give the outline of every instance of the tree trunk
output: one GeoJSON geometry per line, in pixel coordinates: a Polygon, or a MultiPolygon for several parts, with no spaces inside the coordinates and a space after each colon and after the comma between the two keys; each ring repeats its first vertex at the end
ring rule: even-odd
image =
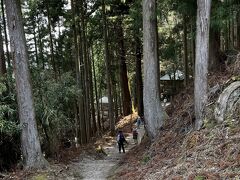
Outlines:
{"type": "Polygon", "coordinates": [[[108,41],[107,24],[106,16],[105,11],[105,0],[102,0],[102,6],[103,20],[103,24],[104,42],[104,54],[105,64],[107,80],[107,84],[108,98],[108,109],[109,113],[110,127],[111,135],[114,135],[115,133],[115,121],[113,115],[113,100],[112,95],[111,78],[111,69],[109,55],[108,41]]]}
{"type": "Polygon", "coordinates": [[[80,6],[79,5],[80,15],[80,39],[82,56],[82,69],[83,67],[82,76],[84,81],[83,85],[84,103],[85,125],[86,131],[86,142],[89,142],[91,134],[91,121],[90,117],[89,90],[89,86],[88,65],[87,46],[85,30],[85,19],[84,0],[79,0],[78,2],[80,6]]]}
{"type": "Polygon", "coordinates": [[[192,74],[194,77],[195,72],[194,67],[195,69],[195,36],[193,30],[193,24],[191,24],[191,34],[192,38],[191,39],[191,44],[192,58],[192,72],[193,70],[192,74]]]}
{"type": "Polygon", "coordinates": [[[2,15],[3,26],[4,32],[5,43],[7,58],[7,64],[9,69],[11,67],[10,56],[8,42],[7,33],[7,29],[5,17],[5,10],[3,1],[5,0],[1,0],[2,15]]]}
{"type": "Polygon", "coordinates": [[[100,133],[101,129],[100,114],[99,98],[98,93],[97,83],[96,76],[95,65],[94,61],[94,57],[93,48],[91,48],[92,55],[93,69],[94,86],[95,92],[96,105],[97,115],[97,122],[98,130],[100,133]]]}
{"type": "Polygon", "coordinates": [[[210,18],[211,0],[206,1],[204,0],[198,0],[197,2],[198,6],[197,13],[197,25],[196,46],[196,54],[195,75],[194,89],[195,107],[195,129],[198,130],[202,127],[204,118],[205,107],[207,103],[207,97],[208,85],[207,78],[208,70],[209,48],[209,36],[210,18]]]}
{"type": "Polygon", "coordinates": [[[157,27],[156,4],[156,0],[143,0],[143,48],[144,70],[144,97],[143,95],[145,121],[147,126],[147,131],[151,139],[155,138],[157,136],[158,130],[162,127],[164,118],[163,110],[160,101],[160,97],[159,74],[159,65],[157,45],[157,31],[156,27],[157,27]]]}
{"type": "Polygon", "coordinates": [[[6,62],[5,58],[3,46],[3,40],[1,26],[0,27],[0,77],[4,76],[7,72],[6,68],[6,64],[5,60],[6,62]]]}
{"type": "Polygon", "coordinates": [[[8,24],[11,46],[11,50],[14,54],[14,68],[16,81],[18,105],[19,116],[22,129],[21,134],[21,141],[23,157],[26,168],[41,168],[46,167],[47,163],[42,154],[40,145],[35,116],[35,112],[33,102],[32,90],[30,76],[28,65],[28,56],[26,48],[26,41],[23,26],[23,21],[21,15],[21,11],[20,0],[5,0],[8,24]]]}
{"type": "Polygon", "coordinates": [[[36,56],[35,54],[36,59],[36,63],[39,68],[40,63],[39,65],[39,62],[38,53],[37,40],[35,28],[36,28],[34,24],[36,22],[32,22],[33,24],[33,33],[34,37],[33,38],[34,42],[35,52],[36,56]]]}
{"type": "Polygon", "coordinates": [[[82,144],[86,143],[87,142],[86,137],[85,118],[85,114],[83,106],[84,106],[83,87],[83,80],[81,67],[82,59],[82,50],[80,38],[79,22],[76,17],[78,17],[77,9],[78,9],[76,5],[78,4],[75,0],[71,0],[72,16],[74,24],[73,30],[74,42],[75,61],[76,75],[77,86],[81,92],[81,93],[78,99],[77,98],[78,106],[78,126],[79,134],[78,132],[79,137],[76,137],[79,139],[79,143],[82,144]]]}
{"type": "MultiPolygon", "coordinates": [[[[135,38],[136,52],[135,57],[136,55],[136,94],[138,114],[139,116],[143,116],[144,115],[143,102],[143,88],[142,71],[142,65],[141,58],[142,60],[141,46],[141,42],[139,37],[137,35],[135,38]]],[[[139,34],[138,32],[137,34],[139,34]]]]}
{"type": "Polygon", "coordinates": [[[120,57],[120,79],[123,102],[123,115],[126,116],[132,113],[131,104],[131,99],[128,82],[127,72],[126,59],[124,43],[124,35],[122,25],[122,21],[123,20],[119,19],[118,30],[119,31],[118,34],[119,53],[120,57]]]}
{"type": "Polygon", "coordinates": [[[185,76],[184,80],[185,88],[189,83],[189,73],[188,58],[188,50],[187,35],[187,24],[186,15],[184,15],[183,20],[183,28],[184,34],[183,32],[184,39],[183,37],[184,43],[184,70],[185,76]]]}
{"type": "MultiPolygon", "coordinates": [[[[236,18],[237,20],[237,33],[236,31],[237,35],[237,49],[240,50],[240,14],[239,10],[238,10],[236,18]]],[[[240,6],[240,3],[239,4],[240,6]]]]}
{"type": "Polygon", "coordinates": [[[219,30],[215,29],[214,29],[210,27],[210,31],[209,38],[210,39],[209,44],[209,60],[208,67],[209,71],[211,71],[218,70],[220,57],[220,34],[219,30]]]}
{"type": "Polygon", "coordinates": [[[88,60],[88,66],[89,66],[88,70],[89,78],[89,83],[90,99],[91,111],[91,115],[92,119],[91,117],[93,123],[93,127],[92,130],[94,135],[96,135],[97,129],[97,124],[95,114],[94,99],[94,93],[93,80],[93,76],[92,71],[93,73],[92,62],[90,61],[93,61],[93,57],[90,58],[91,54],[90,56],[90,52],[91,50],[89,46],[88,51],[88,55],[89,53],[88,60]]]}
{"type": "Polygon", "coordinates": [[[45,68],[45,64],[43,52],[43,45],[42,38],[40,30],[40,26],[39,28],[40,25],[37,24],[38,34],[39,49],[39,58],[42,64],[42,70],[46,69],[45,68]]]}
{"type": "Polygon", "coordinates": [[[49,0],[46,1],[46,6],[47,14],[48,24],[47,24],[49,36],[50,42],[50,49],[51,55],[50,55],[52,67],[53,67],[54,76],[57,81],[57,71],[54,55],[54,51],[53,38],[52,33],[51,20],[50,13],[49,4],[49,0]]]}

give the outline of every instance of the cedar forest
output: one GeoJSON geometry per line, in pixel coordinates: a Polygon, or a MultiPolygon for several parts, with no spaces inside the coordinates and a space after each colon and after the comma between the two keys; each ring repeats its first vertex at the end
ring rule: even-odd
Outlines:
{"type": "Polygon", "coordinates": [[[114,140],[118,130],[130,131],[138,114],[143,118],[145,133],[141,143],[130,148],[124,156],[120,156],[118,167],[113,174],[105,176],[111,179],[227,179],[239,177],[240,157],[239,145],[240,115],[240,6],[239,0],[130,0],[1,0],[0,19],[0,178],[10,178],[13,172],[19,172],[18,177],[27,179],[27,172],[45,169],[55,162],[62,163],[64,157],[81,156],[83,150],[106,154],[103,144],[94,149],[97,142],[107,136],[114,140]],[[128,165],[128,170],[123,164],[128,165]]]}

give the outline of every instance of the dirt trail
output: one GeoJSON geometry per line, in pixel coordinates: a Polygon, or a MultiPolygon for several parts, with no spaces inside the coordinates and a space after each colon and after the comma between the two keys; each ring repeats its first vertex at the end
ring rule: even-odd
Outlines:
{"type": "MultiPolygon", "coordinates": [[[[119,153],[116,141],[115,140],[110,143],[110,144],[103,146],[104,151],[106,152],[107,156],[102,159],[97,159],[91,156],[85,156],[81,161],[77,162],[71,164],[72,169],[74,169],[75,173],[80,174],[80,175],[81,176],[76,179],[95,180],[102,180],[106,179],[110,175],[112,171],[114,166],[120,161],[121,157],[125,155],[124,153],[119,153]]],[[[132,134],[125,134],[127,142],[128,140],[128,144],[125,148],[126,153],[132,148],[137,145],[133,142],[132,135],[132,134]]],[[[144,134],[144,128],[145,127],[141,126],[138,132],[139,132],[139,139],[141,139],[144,134]]]]}
{"type": "MultiPolygon", "coordinates": [[[[123,156],[128,155],[127,152],[136,145],[132,137],[132,133],[124,133],[126,139],[128,143],[125,147],[126,153],[119,153],[116,140],[111,138],[111,141],[102,146],[103,149],[106,155],[100,154],[86,152],[81,154],[80,157],[76,157],[70,164],[66,165],[55,163],[57,164],[51,164],[50,168],[46,169],[47,170],[40,171],[33,173],[26,174],[26,172],[14,173],[4,178],[4,180],[20,179],[35,180],[94,180],[106,180],[109,176],[113,174],[115,167],[117,168],[119,163],[123,156]]],[[[138,130],[139,135],[138,136],[138,143],[140,143],[143,136],[145,132],[143,125],[142,124],[138,130]]]]}

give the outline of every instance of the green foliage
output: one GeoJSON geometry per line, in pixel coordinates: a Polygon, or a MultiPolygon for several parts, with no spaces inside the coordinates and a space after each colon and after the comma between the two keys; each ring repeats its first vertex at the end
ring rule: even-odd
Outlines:
{"type": "Polygon", "coordinates": [[[207,177],[203,176],[197,175],[199,176],[195,176],[194,179],[195,180],[205,180],[206,178],[207,177]]]}
{"type": "Polygon", "coordinates": [[[141,162],[144,164],[145,164],[150,161],[151,157],[148,155],[144,155],[141,162]]]}
{"type": "Polygon", "coordinates": [[[14,120],[14,115],[15,111],[14,108],[13,110],[9,101],[9,97],[10,98],[12,97],[8,94],[9,95],[5,95],[7,90],[6,86],[4,83],[0,82],[0,134],[4,134],[9,136],[13,136],[14,135],[20,131],[20,129],[16,122],[17,122],[15,118],[14,120]]]}
{"type": "Polygon", "coordinates": [[[39,78],[40,83],[35,84],[34,91],[35,101],[35,105],[37,120],[43,125],[51,128],[52,131],[56,132],[56,136],[60,135],[64,135],[64,133],[74,130],[74,111],[73,111],[75,104],[76,99],[80,96],[80,92],[76,86],[75,80],[72,73],[68,72],[63,74],[58,82],[51,78],[51,74],[43,73],[35,78],[39,78]]]}

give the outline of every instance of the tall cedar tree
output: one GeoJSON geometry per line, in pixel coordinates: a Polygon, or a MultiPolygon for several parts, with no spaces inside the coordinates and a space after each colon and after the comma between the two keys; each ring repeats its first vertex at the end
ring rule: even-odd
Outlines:
{"type": "Polygon", "coordinates": [[[145,121],[147,125],[147,131],[152,139],[156,136],[163,123],[164,116],[162,107],[160,101],[160,96],[159,67],[157,37],[157,27],[156,4],[156,0],[143,0],[143,44],[144,76],[144,91],[143,89],[144,94],[143,98],[144,106],[144,111],[145,121]]]}
{"type": "Polygon", "coordinates": [[[108,38],[107,27],[107,20],[105,10],[105,2],[106,1],[102,0],[102,6],[103,20],[103,24],[104,42],[104,55],[105,63],[106,73],[107,81],[108,99],[109,115],[110,125],[110,129],[112,136],[115,132],[115,122],[113,114],[113,101],[112,94],[111,71],[111,66],[109,56],[108,38]]]}
{"type": "Polygon", "coordinates": [[[211,0],[206,1],[204,0],[198,0],[197,3],[198,7],[197,8],[197,25],[196,46],[196,52],[195,73],[194,89],[195,111],[195,129],[198,130],[202,127],[203,122],[204,118],[204,113],[205,107],[207,103],[207,90],[208,86],[207,77],[208,71],[209,49],[209,38],[210,18],[211,0]]]}
{"type": "Polygon", "coordinates": [[[42,154],[40,145],[35,116],[35,112],[33,102],[32,90],[30,76],[28,65],[28,56],[26,46],[26,42],[23,25],[23,21],[21,13],[21,9],[20,0],[5,0],[6,9],[8,24],[11,46],[11,50],[14,56],[14,68],[16,83],[17,94],[19,115],[22,131],[21,132],[21,138],[22,152],[25,165],[26,168],[41,168],[46,167],[47,163],[42,154]]]}

